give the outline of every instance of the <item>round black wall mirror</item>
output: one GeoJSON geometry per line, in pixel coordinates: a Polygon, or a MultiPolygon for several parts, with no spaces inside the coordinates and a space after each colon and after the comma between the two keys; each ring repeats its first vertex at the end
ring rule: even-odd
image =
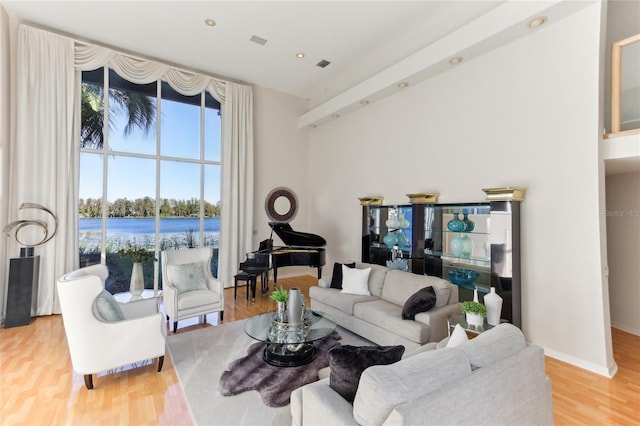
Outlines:
{"type": "Polygon", "coordinates": [[[267,215],[272,222],[289,222],[296,216],[298,203],[296,195],[289,188],[283,187],[278,187],[271,191],[266,198],[265,207],[267,215]]]}

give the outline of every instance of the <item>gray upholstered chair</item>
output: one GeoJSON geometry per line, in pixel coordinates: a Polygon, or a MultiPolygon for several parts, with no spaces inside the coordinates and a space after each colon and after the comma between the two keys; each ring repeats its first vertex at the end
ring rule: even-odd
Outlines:
{"type": "Polygon", "coordinates": [[[108,275],[108,268],[104,265],[94,265],[70,272],[59,279],[57,285],[63,321],[73,369],[84,376],[87,389],[93,389],[93,374],[150,359],[158,358],[158,373],[162,368],[165,351],[165,343],[166,327],[163,315],[158,312],[157,305],[132,303],[120,304],[104,288],[104,282],[108,275]]]}
{"type": "Polygon", "coordinates": [[[162,281],[163,289],[163,298],[166,314],[173,322],[173,332],[177,332],[177,324],[179,320],[200,316],[206,321],[206,314],[215,312],[219,312],[219,319],[223,321],[224,301],[223,286],[221,282],[214,278],[211,273],[210,267],[212,256],[212,248],[198,248],[192,249],[165,251],[161,252],[162,281]]]}

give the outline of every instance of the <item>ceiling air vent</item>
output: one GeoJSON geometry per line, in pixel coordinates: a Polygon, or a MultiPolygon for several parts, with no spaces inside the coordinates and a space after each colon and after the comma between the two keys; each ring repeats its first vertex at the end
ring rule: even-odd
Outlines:
{"type": "Polygon", "coordinates": [[[267,40],[257,36],[253,35],[250,40],[250,41],[263,46],[267,43],[267,40]]]}
{"type": "Polygon", "coordinates": [[[324,68],[328,66],[331,62],[324,59],[317,63],[318,68],[319,67],[324,68]]]}

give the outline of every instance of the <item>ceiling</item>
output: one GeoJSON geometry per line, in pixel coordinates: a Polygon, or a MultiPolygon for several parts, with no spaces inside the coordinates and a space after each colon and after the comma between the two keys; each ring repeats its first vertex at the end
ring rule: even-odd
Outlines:
{"type": "Polygon", "coordinates": [[[218,76],[261,86],[315,101],[327,99],[399,61],[497,6],[500,1],[188,1],[2,1],[9,14],[45,27],[96,42],[218,76]],[[255,35],[268,41],[262,46],[249,40],[255,35]],[[332,63],[322,69],[315,65],[323,59],[332,63]],[[205,19],[213,19],[217,24],[212,27],[205,25],[205,19]],[[295,57],[300,51],[306,55],[302,59],[295,57]]]}
{"type": "MultiPolygon", "coordinates": [[[[450,58],[463,57],[465,62],[532,32],[526,24],[538,16],[545,16],[549,25],[587,6],[589,1],[522,0],[366,1],[88,1],[0,1],[11,17],[86,41],[174,64],[182,68],[276,90],[309,100],[310,110],[299,118],[299,127],[315,126],[401,90],[403,85],[409,85],[451,68],[450,58]],[[254,35],[267,41],[263,46],[250,40],[254,35]],[[330,61],[324,69],[316,65],[323,60],[330,61]],[[207,18],[216,21],[214,26],[205,25],[207,18]],[[304,58],[297,58],[296,53],[304,53],[304,58]]],[[[638,169],[638,158],[608,160],[607,173],[618,173],[638,169]]]]}
{"type": "Polygon", "coordinates": [[[9,1],[1,2],[9,14],[19,20],[81,39],[223,78],[276,90],[309,100],[310,110],[299,118],[298,127],[315,126],[394,93],[401,88],[450,69],[450,58],[461,56],[464,62],[532,32],[526,23],[543,15],[547,26],[595,1],[523,0],[369,1],[94,1],[9,1]],[[254,35],[267,41],[264,45],[251,42],[254,35]],[[322,60],[330,61],[329,65],[323,68],[316,66],[322,60]],[[205,25],[207,19],[215,20],[215,26],[205,25]],[[305,58],[295,57],[301,51],[305,58]]]}

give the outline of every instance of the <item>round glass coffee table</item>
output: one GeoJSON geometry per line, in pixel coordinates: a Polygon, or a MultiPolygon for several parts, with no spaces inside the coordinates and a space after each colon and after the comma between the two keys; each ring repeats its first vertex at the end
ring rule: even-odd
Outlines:
{"type": "Polygon", "coordinates": [[[306,364],[314,360],[316,356],[315,341],[323,339],[331,335],[336,327],[336,323],[327,317],[322,312],[307,310],[303,325],[297,327],[274,320],[275,312],[267,312],[248,319],[244,328],[247,335],[256,340],[265,342],[265,348],[263,352],[263,360],[269,364],[280,367],[293,367],[306,364]]]}

